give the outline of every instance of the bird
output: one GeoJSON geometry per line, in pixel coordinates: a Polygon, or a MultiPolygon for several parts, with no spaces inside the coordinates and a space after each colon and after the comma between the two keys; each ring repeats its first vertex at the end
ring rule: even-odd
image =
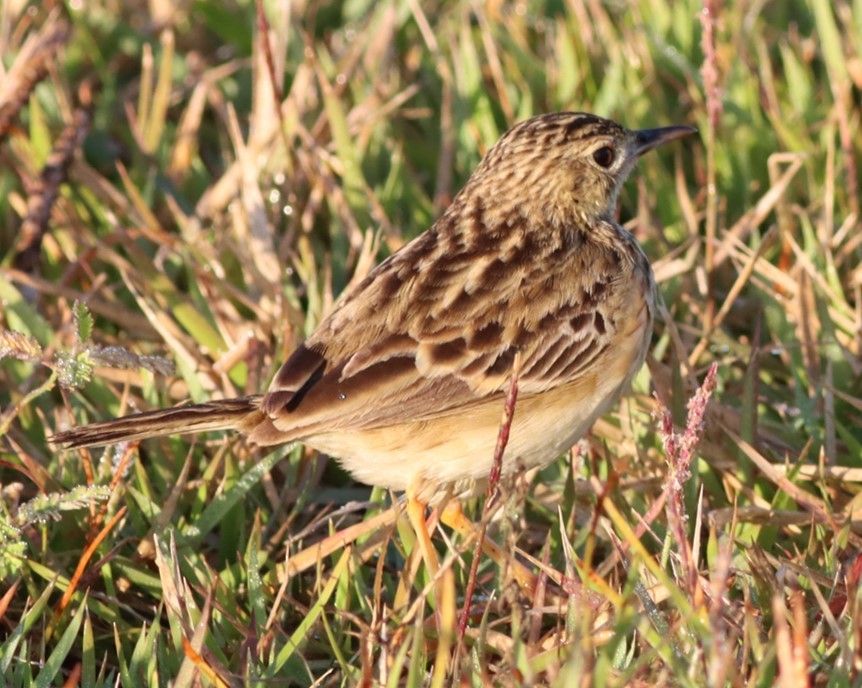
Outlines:
{"type": "Polygon", "coordinates": [[[611,120],[581,111],[538,115],[513,126],[489,150],[449,206],[429,229],[386,258],[341,297],[331,312],[281,366],[265,393],[140,413],[57,432],[51,440],[68,448],[97,446],[167,435],[236,429],[262,447],[298,442],[336,458],[358,482],[406,493],[407,512],[429,571],[437,570],[425,520],[426,507],[476,493],[486,481],[492,466],[500,421],[514,361],[519,356],[518,398],[503,461],[503,475],[547,464],[568,451],[619,398],[643,364],[651,338],[657,289],[650,263],[636,239],[614,219],[620,191],[639,157],[657,147],[697,132],[689,125],[631,131],[611,120]]]}

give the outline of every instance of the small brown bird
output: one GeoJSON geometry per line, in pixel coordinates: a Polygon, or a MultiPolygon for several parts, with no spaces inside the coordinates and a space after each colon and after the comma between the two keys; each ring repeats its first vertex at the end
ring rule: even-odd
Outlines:
{"type": "Polygon", "coordinates": [[[57,433],[53,441],[78,448],[165,435],[231,429],[247,433],[251,441],[264,446],[299,441],[333,456],[360,482],[408,492],[408,513],[418,533],[424,527],[425,504],[473,491],[490,473],[505,396],[516,352],[521,352],[519,395],[504,461],[504,473],[545,464],[568,450],[617,399],[644,361],[652,329],[656,289],[650,264],[636,240],[612,219],[620,188],[640,155],[660,145],[696,132],[686,125],[632,132],[609,120],[585,113],[556,113],[536,117],[512,127],[487,154],[460,193],[431,228],[384,261],[340,300],[336,308],[283,364],[266,394],[142,413],[57,433]]]}

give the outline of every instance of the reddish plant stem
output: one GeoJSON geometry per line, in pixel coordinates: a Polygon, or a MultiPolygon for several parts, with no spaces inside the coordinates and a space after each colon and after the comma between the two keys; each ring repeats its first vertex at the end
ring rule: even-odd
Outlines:
{"type": "Polygon", "coordinates": [[[688,413],[685,431],[681,434],[675,432],[671,412],[666,406],[662,405],[659,417],[661,426],[660,431],[669,469],[668,477],[664,492],[667,496],[667,508],[668,526],[678,546],[678,553],[685,583],[690,594],[694,595],[697,584],[698,571],[686,529],[687,516],[685,512],[684,495],[684,486],[691,476],[690,466],[695,456],[695,449],[703,433],[705,412],[710,398],[716,386],[717,365],[713,362],[702,385],[688,402],[688,413]]]}
{"type": "Polygon", "coordinates": [[[492,466],[486,491],[486,499],[483,509],[482,521],[476,545],[466,589],[464,604],[459,623],[459,645],[466,631],[478,569],[478,565],[483,549],[489,514],[499,495],[499,483],[502,475],[503,457],[509,439],[518,393],[518,383],[522,362],[521,352],[517,352],[513,361],[512,372],[504,409],[503,417],[499,428],[492,466]]]}

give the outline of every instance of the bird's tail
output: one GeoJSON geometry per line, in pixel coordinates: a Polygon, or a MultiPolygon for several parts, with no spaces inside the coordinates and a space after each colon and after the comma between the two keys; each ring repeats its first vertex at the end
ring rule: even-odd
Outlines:
{"type": "Polygon", "coordinates": [[[57,433],[50,439],[53,443],[66,445],[70,448],[107,445],[127,441],[140,440],[160,436],[222,430],[242,430],[248,432],[266,419],[260,408],[262,394],[199,404],[156,410],[106,421],[97,422],[57,433]]]}

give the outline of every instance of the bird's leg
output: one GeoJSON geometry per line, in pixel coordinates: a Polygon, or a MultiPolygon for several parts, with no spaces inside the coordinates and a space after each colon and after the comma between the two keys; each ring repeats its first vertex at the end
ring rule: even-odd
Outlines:
{"type": "MultiPolygon", "coordinates": [[[[538,583],[537,576],[516,558],[507,556],[503,549],[491,540],[485,536],[482,544],[482,548],[485,554],[501,567],[508,566],[522,591],[530,599],[534,598],[538,583]]],[[[469,541],[480,536],[480,529],[463,513],[460,502],[456,499],[452,499],[440,513],[440,520],[469,541]]]]}
{"type": "Polygon", "coordinates": [[[406,508],[407,514],[417,538],[417,543],[430,578],[435,578],[439,570],[439,562],[428,531],[425,515],[427,505],[416,496],[422,483],[411,483],[406,492],[406,508]]]}

